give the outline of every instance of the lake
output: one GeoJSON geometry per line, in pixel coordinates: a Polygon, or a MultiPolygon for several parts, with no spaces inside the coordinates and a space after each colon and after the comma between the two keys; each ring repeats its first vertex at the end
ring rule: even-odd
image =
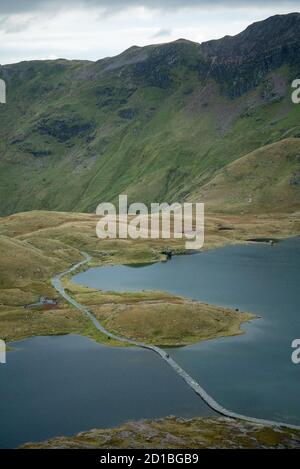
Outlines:
{"type": "Polygon", "coordinates": [[[148,290],[162,290],[194,299],[218,305],[232,307],[256,313],[263,318],[243,326],[247,333],[243,336],[213,340],[183,348],[169,350],[170,355],[189,373],[223,406],[230,410],[254,417],[271,419],[300,425],[300,365],[294,365],[291,360],[291,342],[300,336],[300,237],[286,240],[272,246],[264,243],[230,246],[190,256],[178,256],[169,261],[136,268],[128,266],[111,266],[91,269],[75,276],[74,281],[80,284],[104,290],[129,291],[148,290]]]}
{"type": "Polygon", "coordinates": [[[28,441],[38,441],[57,436],[70,435],[86,430],[116,426],[130,420],[137,420],[143,418],[153,418],[174,415],[185,417],[214,415],[213,413],[165,362],[152,352],[135,348],[109,348],[79,335],[68,335],[52,337],[37,337],[9,344],[15,349],[8,353],[6,365],[0,365],[0,448],[13,448],[28,441]]]}
{"type": "MultiPolygon", "coordinates": [[[[172,261],[135,268],[124,266],[94,268],[73,277],[77,283],[105,290],[131,291],[146,290],[163,290],[198,300],[257,313],[261,318],[243,326],[247,333],[243,336],[213,340],[182,348],[168,349],[168,353],[210,393],[224,407],[246,415],[300,424],[300,406],[299,401],[300,367],[291,363],[291,341],[300,337],[300,238],[293,238],[274,245],[258,244],[231,246],[195,255],[174,257],[172,261]]],[[[15,349],[7,354],[7,365],[0,365],[0,446],[4,448],[61,435],[69,435],[94,428],[112,427],[130,420],[161,417],[171,415],[186,417],[214,415],[169,366],[152,352],[135,348],[110,348],[76,335],[53,337],[37,337],[10,344],[15,349]]]]}

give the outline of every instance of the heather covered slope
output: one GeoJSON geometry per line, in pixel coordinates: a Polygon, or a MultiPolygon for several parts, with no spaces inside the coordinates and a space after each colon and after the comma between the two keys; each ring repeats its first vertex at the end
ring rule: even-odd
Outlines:
{"type": "Polygon", "coordinates": [[[130,422],[120,427],[113,429],[96,429],[78,434],[72,437],[58,437],[42,443],[28,443],[22,448],[31,449],[95,449],[100,448],[123,449],[127,448],[142,449],[173,448],[189,449],[193,448],[200,449],[299,449],[300,445],[300,435],[298,431],[293,431],[282,428],[277,429],[266,426],[252,424],[223,418],[215,419],[202,418],[184,419],[173,417],[152,421],[130,422]]]}
{"type": "MultiPolygon", "coordinates": [[[[300,107],[291,103],[291,82],[300,75],[300,13],[274,17],[251,26],[241,34],[202,44],[181,40],[172,43],[145,47],[133,47],[116,57],[95,62],[58,60],[54,61],[27,62],[0,67],[0,76],[7,81],[7,104],[0,109],[0,215],[26,210],[41,209],[72,211],[93,211],[100,201],[114,201],[120,193],[127,193],[131,200],[148,202],[161,201],[182,201],[195,196],[204,185],[212,181],[217,172],[232,162],[260,148],[287,138],[300,138],[300,107]]],[[[290,206],[282,189],[280,210],[290,206]]],[[[222,199],[224,208],[231,204],[222,199]]]]}

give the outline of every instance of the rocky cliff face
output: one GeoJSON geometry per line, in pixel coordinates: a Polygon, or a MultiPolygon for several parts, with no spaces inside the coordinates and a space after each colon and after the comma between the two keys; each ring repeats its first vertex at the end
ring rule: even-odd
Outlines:
{"type": "Polygon", "coordinates": [[[177,66],[184,66],[191,70],[196,70],[202,80],[213,79],[222,84],[232,97],[239,96],[258,85],[269,72],[280,67],[284,64],[292,66],[300,64],[300,14],[295,13],[287,15],[278,15],[252,25],[236,36],[227,36],[218,40],[214,40],[199,44],[181,39],[172,43],[146,47],[145,48],[133,47],[119,56],[110,60],[99,61],[99,65],[107,72],[126,67],[131,67],[132,77],[143,77],[151,84],[165,88],[171,87],[172,82],[170,78],[172,69],[177,66]]]}
{"type": "Polygon", "coordinates": [[[219,81],[229,92],[232,97],[239,96],[253,88],[259,85],[262,79],[271,71],[280,67],[284,64],[292,66],[299,66],[300,62],[300,15],[296,13],[289,15],[279,15],[254,24],[250,26],[242,33],[234,37],[226,37],[218,41],[211,41],[202,45],[201,49],[206,59],[211,61],[211,67],[209,75],[219,81]]]}

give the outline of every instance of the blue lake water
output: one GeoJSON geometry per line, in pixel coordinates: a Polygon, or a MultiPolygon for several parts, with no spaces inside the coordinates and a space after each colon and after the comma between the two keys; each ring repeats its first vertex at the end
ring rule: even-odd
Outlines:
{"type": "Polygon", "coordinates": [[[255,244],[231,246],[191,256],[182,256],[174,257],[171,262],[153,264],[139,268],[134,268],[127,266],[111,266],[91,269],[76,276],[73,280],[80,284],[104,290],[131,291],[146,290],[162,290],[185,296],[193,299],[256,313],[263,318],[243,326],[247,333],[243,336],[213,340],[180,349],[171,349],[170,354],[184,368],[221,404],[228,409],[251,416],[300,424],[300,365],[294,365],[291,360],[291,344],[294,338],[300,338],[300,238],[293,238],[271,246],[267,244],[255,244]]]}
{"type": "Polygon", "coordinates": [[[214,415],[213,413],[186,385],[167,364],[152,352],[135,348],[112,348],[100,345],[93,341],[77,335],[52,337],[38,337],[11,344],[14,350],[8,353],[6,365],[0,365],[0,448],[13,448],[28,441],[38,441],[56,436],[71,435],[85,430],[115,426],[130,420],[176,415],[185,417],[214,415]]]}
{"type": "MultiPolygon", "coordinates": [[[[291,363],[291,341],[300,337],[300,238],[284,241],[272,247],[265,244],[226,247],[197,255],[174,257],[171,262],[155,264],[138,268],[119,266],[91,269],[76,276],[73,281],[104,290],[164,290],[199,300],[258,313],[262,318],[244,326],[247,333],[243,336],[213,340],[180,349],[169,349],[169,353],[221,404],[229,409],[248,415],[300,424],[300,367],[291,363]]],[[[0,365],[0,447],[14,447],[28,441],[36,441],[60,435],[69,435],[92,428],[111,427],[130,420],[176,415],[185,417],[213,415],[207,407],[174,372],[167,364],[152,352],[135,348],[110,348],[76,335],[53,337],[37,337],[12,344],[14,351],[8,353],[7,365],[0,365]]]]}

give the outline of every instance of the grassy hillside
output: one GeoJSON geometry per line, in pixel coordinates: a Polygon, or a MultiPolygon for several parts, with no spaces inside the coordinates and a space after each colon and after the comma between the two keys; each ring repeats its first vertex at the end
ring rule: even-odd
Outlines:
{"type": "MultiPolygon", "coordinates": [[[[8,341],[35,335],[58,334],[73,332],[86,335],[102,342],[116,345],[113,341],[97,331],[84,315],[63,301],[50,284],[50,278],[82,258],[80,250],[87,250],[93,257],[95,263],[140,262],[155,261],[163,258],[162,253],[165,241],[161,240],[137,243],[120,241],[100,241],[96,236],[96,217],[92,215],[45,212],[29,212],[0,219],[0,254],[1,258],[0,279],[0,322],[1,336],[8,341]],[[38,301],[39,295],[55,298],[60,302],[50,311],[41,305],[33,308],[25,308],[24,306],[38,301]]],[[[194,303],[164,293],[150,292],[116,294],[96,291],[81,287],[77,287],[67,280],[65,286],[74,298],[91,308],[95,314],[108,329],[117,332],[121,335],[158,344],[187,344],[207,338],[243,333],[240,328],[242,323],[253,318],[252,315],[238,313],[232,310],[194,303]],[[173,320],[176,315],[176,325],[173,320]]],[[[183,250],[183,241],[177,240],[172,243],[173,248],[183,250]]]]}
{"type": "MultiPolygon", "coordinates": [[[[24,305],[38,301],[40,295],[60,299],[50,283],[51,276],[66,269],[72,264],[82,259],[80,249],[88,252],[93,258],[92,265],[154,262],[165,258],[161,253],[166,248],[166,240],[99,240],[96,235],[96,224],[98,220],[95,215],[85,214],[38,211],[18,214],[0,218],[0,321],[1,337],[8,341],[36,335],[55,334],[74,332],[87,335],[103,342],[108,341],[102,334],[98,334],[84,316],[61,300],[56,308],[49,311],[45,308],[25,309],[24,305]]],[[[97,292],[76,286],[66,279],[66,288],[82,303],[92,308],[96,316],[110,328],[128,336],[166,344],[190,343],[208,337],[240,333],[240,323],[250,318],[235,312],[200,304],[193,304],[164,293],[154,292],[127,293],[97,292]],[[169,320],[176,314],[176,323],[169,320]]],[[[206,234],[205,249],[245,241],[250,238],[273,238],[300,234],[300,213],[289,215],[284,213],[275,216],[255,215],[234,216],[206,215],[206,234]]],[[[184,240],[168,240],[168,246],[175,252],[184,252],[184,240]]]]}
{"type": "Polygon", "coordinates": [[[265,146],[237,160],[218,171],[215,177],[198,192],[194,197],[205,202],[207,209],[219,211],[221,207],[225,211],[239,211],[256,213],[263,212],[293,211],[299,207],[300,201],[300,139],[290,138],[273,144],[265,146]]]}
{"type": "MultiPolygon", "coordinates": [[[[200,189],[214,178],[217,172],[232,162],[260,148],[287,138],[300,138],[300,107],[291,103],[291,82],[300,75],[299,40],[300,14],[275,17],[252,26],[240,35],[200,45],[189,41],[180,40],[173,43],[140,48],[135,46],[116,57],[95,62],[58,60],[26,62],[0,67],[0,77],[6,80],[8,93],[6,105],[0,107],[0,214],[4,215],[16,212],[34,209],[93,212],[100,201],[115,201],[119,193],[127,193],[132,201],[181,201],[198,194],[200,189]],[[274,36],[274,26],[279,33],[274,36]]],[[[282,189],[281,196],[285,208],[289,206],[282,189]]],[[[226,209],[228,203],[222,200],[226,209]]]]}

